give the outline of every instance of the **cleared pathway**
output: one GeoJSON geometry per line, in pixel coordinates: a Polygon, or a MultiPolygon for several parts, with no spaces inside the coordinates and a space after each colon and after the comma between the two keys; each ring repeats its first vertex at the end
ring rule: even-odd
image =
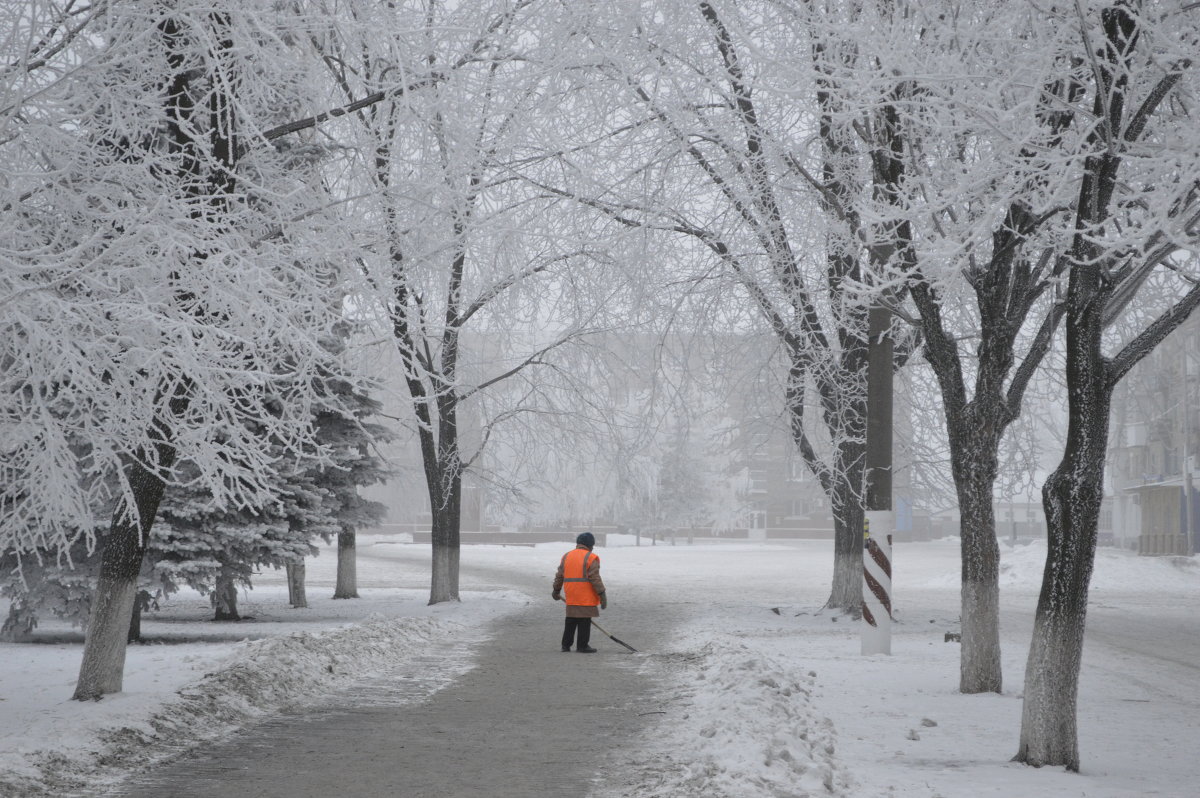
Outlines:
{"type": "MultiPolygon", "coordinates": [[[[216,795],[236,795],[245,798],[367,797],[410,798],[497,798],[587,794],[599,772],[604,755],[632,740],[644,723],[653,718],[654,687],[639,655],[632,655],[593,630],[594,655],[560,652],[561,608],[546,597],[493,626],[494,635],[476,653],[477,666],[426,700],[404,704],[405,680],[415,674],[400,674],[338,697],[332,705],[311,707],[300,713],[276,717],[122,786],[116,794],[137,798],[211,798],[216,795]]],[[[648,637],[650,630],[623,625],[609,631],[630,642],[648,637]]],[[[630,608],[621,618],[646,617],[630,608]]],[[[438,651],[430,651],[431,668],[439,659],[438,651]]],[[[655,635],[664,633],[659,616],[655,635]]],[[[498,582],[503,576],[498,572],[487,575],[498,582]]],[[[536,589],[532,580],[521,588],[536,589]]]]}

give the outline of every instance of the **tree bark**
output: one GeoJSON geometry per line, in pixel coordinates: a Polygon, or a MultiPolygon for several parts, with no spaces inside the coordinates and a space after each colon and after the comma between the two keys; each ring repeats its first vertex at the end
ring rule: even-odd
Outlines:
{"type": "Polygon", "coordinates": [[[214,621],[241,621],[237,606],[238,591],[236,583],[231,576],[220,574],[218,578],[212,596],[212,602],[215,609],[214,621]]]}
{"type": "Polygon", "coordinates": [[[960,692],[967,693],[1000,692],[1002,688],[1002,672],[999,630],[999,547],[996,537],[993,498],[993,489],[996,476],[996,445],[961,432],[952,445],[960,512],[961,570],[961,621],[960,692]]]}
{"type": "MultiPolygon", "coordinates": [[[[456,290],[450,289],[447,314],[453,317],[443,334],[440,367],[435,370],[432,360],[424,360],[405,314],[411,292],[401,279],[396,286],[392,321],[394,338],[406,368],[405,378],[418,424],[418,436],[431,513],[432,558],[430,604],[459,600],[459,578],[462,462],[459,456],[457,414],[459,397],[455,385],[458,346],[456,290]],[[429,374],[435,390],[427,390],[422,374],[429,374]]],[[[392,262],[397,270],[403,268],[403,254],[398,250],[397,223],[394,208],[388,207],[389,234],[392,238],[392,262]]],[[[381,185],[388,186],[388,180],[381,166],[390,162],[389,149],[380,146],[377,157],[381,185]]],[[[461,270],[461,258],[455,258],[455,267],[461,270]]]]}
{"type": "Polygon", "coordinates": [[[351,527],[343,527],[338,536],[338,551],[337,572],[334,599],[342,599],[359,598],[357,590],[356,559],[356,531],[351,527]]]}
{"type": "Polygon", "coordinates": [[[837,379],[823,374],[816,379],[822,419],[835,442],[830,465],[817,456],[805,428],[805,379],[811,366],[810,355],[792,345],[788,349],[792,362],[785,398],[793,440],[804,461],[817,478],[830,501],[834,524],[834,566],[831,593],[825,607],[858,614],[861,610],[862,598],[864,503],[867,413],[865,383],[861,390],[854,387],[855,381],[864,378],[868,360],[865,314],[853,317],[861,326],[851,325],[842,332],[842,349],[836,368],[837,379]]]}
{"type": "MultiPolygon", "coordinates": [[[[135,503],[137,517],[133,518],[123,501],[116,510],[105,543],[98,582],[92,603],[85,639],[84,651],[73,700],[99,700],[104,694],[121,692],[128,634],[138,588],[138,579],[148,538],[165,486],[160,476],[143,468],[139,457],[130,466],[129,486],[135,503]]],[[[175,458],[175,448],[160,444],[159,463],[161,468],[170,468],[175,458]]]]}
{"type": "MultiPolygon", "coordinates": [[[[961,623],[960,690],[965,693],[1000,692],[1002,685],[999,633],[999,556],[993,504],[999,445],[1005,430],[1017,418],[1028,382],[1047,351],[1063,312],[1054,305],[1042,319],[1022,362],[1016,364],[1015,343],[1035,304],[1059,272],[1058,263],[1047,273],[1025,248],[1039,223],[1020,192],[1009,203],[1003,223],[992,231],[992,248],[985,268],[976,271],[970,279],[979,312],[979,340],[973,396],[969,399],[958,343],[942,323],[942,300],[933,284],[921,273],[910,220],[901,215],[892,227],[896,236],[883,239],[897,246],[903,268],[913,279],[908,286],[920,316],[927,360],[936,374],[942,394],[961,523],[961,623]]],[[[889,204],[902,211],[899,190],[906,183],[906,132],[896,105],[889,102],[882,110],[876,129],[882,136],[873,157],[876,190],[889,204]]],[[[1025,176],[1030,189],[1045,185],[1045,167],[1036,165],[1040,151],[1053,149],[1074,117],[1070,107],[1082,90],[1076,82],[1050,81],[1033,121],[1046,133],[1040,146],[1023,149],[1020,160],[1034,168],[1025,176]]],[[[909,95],[912,87],[896,86],[894,97],[909,95]]]]}
{"type": "Polygon", "coordinates": [[[1109,391],[1101,382],[1086,391],[1071,391],[1074,411],[1062,462],[1043,487],[1043,501],[1047,516],[1048,552],[1026,672],[1019,750],[1015,760],[1034,766],[1061,765],[1074,772],[1080,768],[1076,716],[1078,684],[1090,581],[1093,568],[1103,487],[1103,466],[1106,447],[1109,391]],[[1075,415],[1081,405],[1087,407],[1087,414],[1075,415]]]}
{"type": "Polygon", "coordinates": [[[293,608],[308,608],[305,583],[306,569],[304,558],[295,562],[286,564],[286,574],[289,596],[289,602],[293,608]]]}
{"type": "Polygon", "coordinates": [[[461,474],[453,471],[446,479],[446,491],[439,506],[434,507],[432,515],[432,572],[429,604],[460,600],[459,589],[461,499],[461,474]]]}
{"type": "Polygon", "coordinates": [[[127,643],[142,643],[141,628],[142,612],[145,601],[142,590],[135,597],[127,638],[127,643]]]}
{"type": "Polygon", "coordinates": [[[837,609],[856,613],[861,612],[863,572],[863,538],[864,516],[863,507],[858,493],[846,480],[837,480],[833,498],[834,544],[834,569],[831,593],[826,605],[829,609],[837,609]]]}
{"type": "MultiPolygon", "coordinates": [[[[1034,766],[1061,765],[1074,772],[1079,769],[1076,711],[1079,672],[1090,580],[1097,542],[1111,397],[1114,385],[1101,346],[1106,291],[1103,267],[1108,264],[1099,248],[1086,234],[1078,233],[1072,246],[1066,320],[1066,378],[1068,405],[1068,428],[1062,460],[1043,486],[1043,504],[1047,520],[1047,556],[1027,666],[1019,748],[1015,760],[1034,766]]],[[[1105,216],[1109,192],[1091,192],[1094,185],[1112,186],[1120,162],[1110,154],[1091,159],[1081,190],[1079,228],[1105,216]]]]}
{"type": "Polygon", "coordinates": [[[837,609],[852,612],[860,611],[862,600],[862,585],[863,573],[862,550],[863,527],[861,510],[856,523],[852,520],[848,522],[844,515],[834,515],[835,550],[834,570],[831,593],[826,605],[829,609],[837,609]]]}

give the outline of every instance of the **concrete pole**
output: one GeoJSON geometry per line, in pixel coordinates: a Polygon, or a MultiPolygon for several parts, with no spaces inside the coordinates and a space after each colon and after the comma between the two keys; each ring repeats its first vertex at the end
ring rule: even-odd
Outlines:
{"type": "Polygon", "coordinates": [[[861,640],[863,654],[890,654],[892,610],[891,591],[891,554],[894,517],[892,498],[893,377],[893,343],[890,337],[891,311],[879,301],[870,308],[868,320],[869,345],[867,400],[867,427],[865,508],[867,524],[864,547],[863,619],[861,640]]]}
{"type": "Polygon", "coordinates": [[[1191,426],[1188,375],[1188,350],[1189,340],[1185,332],[1183,339],[1183,354],[1181,363],[1182,379],[1182,448],[1181,465],[1183,494],[1184,531],[1183,554],[1190,556],[1193,552],[1192,471],[1190,461],[1190,442],[1191,426]]]}
{"type": "Polygon", "coordinates": [[[893,376],[894,348],[889,333],[892,315],[890,310],[881,304],[877,304],[870,309],[868,319],[869,347],[867,400],[866,500],[865,507],[866,511],[892,511],[892,484],[893,376]]]}

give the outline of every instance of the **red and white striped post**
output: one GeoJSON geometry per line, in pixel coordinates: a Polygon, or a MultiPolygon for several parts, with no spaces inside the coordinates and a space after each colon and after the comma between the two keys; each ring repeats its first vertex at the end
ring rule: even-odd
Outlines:
{"type": "Polygon", "coordinates": [[[861,638],[861,654],[891,654],[892,598],[892,573],[891,560],[894,514],[890,511],[867,511],[866,516],[863,559],[863,620],[861,638]]]}
{"type": "MultiPolygon", "coordinates": [[[[893,490],[893,393],[894,349],[890,334],[892,315],[887,297],[879,296],[873,301],[868,314],[868,340],[867,399],[864,508],[867,522],[864,544],[862,654],[890,654],[892,610],[891,593],[891,546],[894,521],[892,496],[893,490]]],[[[885,249],[873,253],[873,262],[884,262],[892,255],[885,249]]]]}

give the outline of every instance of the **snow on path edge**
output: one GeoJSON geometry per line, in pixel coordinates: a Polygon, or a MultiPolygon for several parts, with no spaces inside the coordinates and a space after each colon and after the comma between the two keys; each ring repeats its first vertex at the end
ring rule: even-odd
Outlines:
{"type": "Polygon", "coordinates": [[[693,649],[678,651],[657,660],[667,669],[668,688],[662,718],[643,734],[641,762],[634,765],[636,784],[599,786],[598,794],[606,798],[635,795],[639,798],[674,798],[685,795],[712,798],[742,798],[842,796],[850,783],[837,756],[834,724],[817,710],[812,697],[816,682],[815,672],[800,673],[777,656],[741,641],[717,638],[693,649]]]}
{"type": "Polygon", "coordinates": [[[388,618],[373,614],[360,623],[316,632],[301,631],[244,643],[199,680],[182,688],[141,725],[126,725],[103,732],[97,750],[68,752],[59,750],[38,751],[29,756],[29,770],[18,774],[0,774],[0,795],[25,798],[61,796],[114,783],[134,769],[173,756],[242,727],[265,715],[321,694],[329,693],[371,676],[401,669],[439,640],[454,639],[459,644],[481,641],[484,632],[452,620],[424,617],[388,618]]]}

